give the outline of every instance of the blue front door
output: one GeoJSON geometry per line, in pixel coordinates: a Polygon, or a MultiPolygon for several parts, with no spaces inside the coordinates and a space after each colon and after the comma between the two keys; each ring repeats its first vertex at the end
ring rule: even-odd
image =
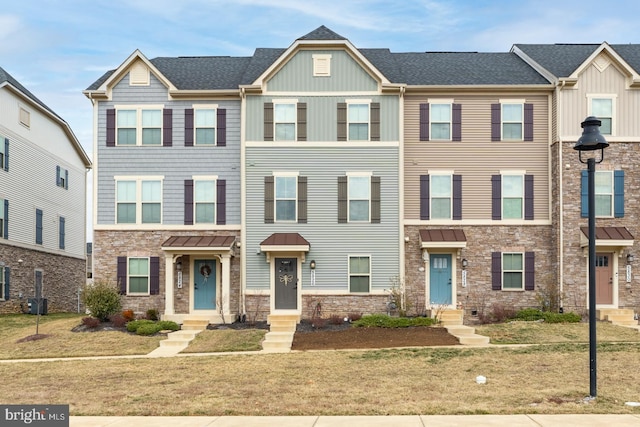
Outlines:
{"type": "Polygon", "coordinates": [[[194,310],[212,310],[216,308],[216,260],[194,260],[194,310]]]}
{"type": "Polygon", "coordinates": [[[443,254],[432,254],[430,257],[430,296],[429,303],[438,305],[451,304],[452,302],[452,280],[451,255],[443,254]]]}

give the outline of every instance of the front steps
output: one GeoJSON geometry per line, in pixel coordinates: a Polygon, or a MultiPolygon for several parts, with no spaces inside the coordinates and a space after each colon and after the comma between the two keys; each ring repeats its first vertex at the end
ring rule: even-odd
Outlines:
{"type": "Polygon", "coordinates": [[[489,337],[475,334],[475,328],[463,325],[463,310],[453,309],[448,309],[436,314],[440,321],[440,324],[447,329],[448,333],[456,337],[459,341],[461,345],[478,346],[489,345],[489,337]]]}
{"type": "Polygon", "coordinates": [[[262,342],[263,352],[278,353],[290,352],[297,325],[300,320],[300,315],[268,315],[267,322],[270,326],[270,332],[266,333],[264,341],[262,342]]]}
{"type": "Polygon", "coordinates": [[[151,357],[167,357],[174,356],[184,350],[195,337],[199,333],[206,329],[209,323],[208,320],[194,318],[192,319],[185,319],[180,330],[169,333],[166,340],[160,341],[158,348],[147,355],[151,357]]]}
{"type": "Polygon", "coordinates": [[[615,325],[628,327],[633,328],[640,331],[640,328],[638,324],[638,320],[634,319],[634,309],[600,309],[596,311],[596,316],[598,320],[608,321],[615,325]]]}

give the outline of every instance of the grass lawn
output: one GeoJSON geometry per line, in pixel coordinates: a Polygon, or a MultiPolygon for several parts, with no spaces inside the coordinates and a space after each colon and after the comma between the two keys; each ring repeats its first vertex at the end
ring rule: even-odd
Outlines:
{"type": "MultiPolygon", "coordinates": [[[[496,340],[537,342],[543,344],[519,347],[485,347],[427,348],[262,354],[78,361],[0,363],[0,391],[4,404],[69,404],[72,415],[331,415],[580,413],[639,413],[640,409],[626,406],[625,401],[640,401],[640,370],[636,369],[640,345],[637,331],[598,323],[598,398],[586,404],[584,399],[589,393],[588,324],[549,325],[533,323],[484,326],[479,329],[496,340]],[[475,381],[477,375],[486,376],[487,384],[479,385],[475,381]]],[[[14,326],[0,316],[0,336],[3,354],[15,354],[16,338],[32,334],[36,329],[14,326]]],[[[60,316],[56,321],[50,315],[41,317],[41,329],[49,324],[50,332],[61,334],[57,345],[64,345],[64,335],[81,317],[60,316]]],[[[107,347],[112,344],[111,354],[125,346],[106,338],[108,333],[68,333],[88,339],[87,347],[107,347]]],[[[218,334],[212,334],[220,345],[228,339],[218,334]]],[[[46,342],[49,338],[26,344],[46,342]]]]}

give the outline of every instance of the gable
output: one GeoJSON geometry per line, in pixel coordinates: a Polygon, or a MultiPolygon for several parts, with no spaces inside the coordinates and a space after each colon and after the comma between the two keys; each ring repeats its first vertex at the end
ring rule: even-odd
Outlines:
{"type": "Polygon", "coordinates": [[[379,81],[346,51],[337,49],[309,50],[303,49],[298,51],[275,71],[266,81],[267,91],[272,92],[290,91],[297,92],[333,92],[337,91],[348,92],[360,91],[377,92],[379,87],[379,81]],[[318,70],[318,58],[322,58],[325,62],[323,65],[329,69],[318,70]],[[318,75],[321,70],[323,75],[318,75]]]}

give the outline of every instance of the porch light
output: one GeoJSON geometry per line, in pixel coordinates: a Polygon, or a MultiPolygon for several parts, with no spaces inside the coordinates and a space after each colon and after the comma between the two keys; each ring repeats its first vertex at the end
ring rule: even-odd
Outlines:
{"type": "Polygon", "coordinates": [[[316,268],[316,264],[315,260],[311,260],[309,266],[311,270],[315,270],[316,268]]]}
{"type": "Polygon", "coordinates": [[[182,262],[180,259],[176,264],[176,269],[178,272],[182,271],[182,262]]]}
{"type": "Polygon", "coordinates": [[[465,269],[468,267],[468,261],[465,257],[465,259],[462,259],[462,268],[465,269]]]}
{"type": "Polygon", "coordinates": [[[634,259],[634,257],[631,253],[627,254],[626,258],[627,264],[629,264],[633,263],[634,259]]]}

